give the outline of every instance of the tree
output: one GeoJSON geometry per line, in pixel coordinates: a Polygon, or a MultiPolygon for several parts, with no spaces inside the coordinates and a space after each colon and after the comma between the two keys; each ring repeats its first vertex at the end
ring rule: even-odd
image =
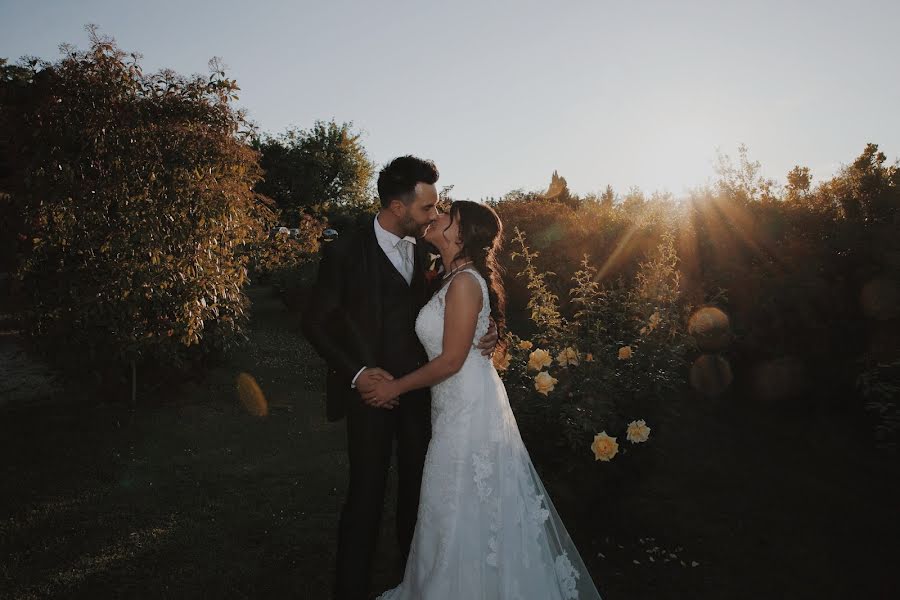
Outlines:
{"type": "Polygon", "coordinates": [[[877,144],[869,143],[861,154],[832,181],[832,188],[842,208],[844,217],[850,220],[855,220],[868,224],[893,222],[894,216],[900,207],[900,168],[899,164],[885,165],[887,158],[885,154],[879,150],[877,144]]]}
{"type": "Polygon", "coordinates": [[[571,194],[568,188],[566,179],[558,175],[557,171],[554,171],[551,178],[551,182],[547,190],[543,195],[544,199],[558,202],[574,209],[579,204],[579,200],[577,196],[571,194]]]}
{"type": "Polygon", "coordinates": [[[718,176],[717,186],[723,196],[743,204],[754,201],[772,201],[777,194],[774,180],[764,178],[761,174],[761,164],[757,161],[750,161],[747,147],[743,144],[738,147],[738,162],[736,166],[729,155],[719,152],[715,169],[718,176]]]}
{"type": "Polygon", "coordinates": [[[615,201],[615,193],[611,185],[607,185],[604,191],[600,197],[600,205],[607,209],[612,209],[615,201]]]}
{"type": "Polygon", "coordinates": [[[291,223],[298,222],[302,213],[321,213],[350,208],[365,208],[372,204],[373,194],[370,186],[374,167],[360,141],[361,134],[353,132],[352,123],[337,124],[334,120],[327,122],[319,121],[309,130],[290,129],[280,136],[256,140],[255,145],[262,155],[261,165],[266,175],[256,188],[259,192],[274,199],[291,223]]]}
{"type": "MultiPolygon", "coordinates": [[[[22,241],[19,235],[22,231],[21,212],[14,204],[14,199],[10,193],[13,183],[14,171],[11,132],[11,127],[0,127],[0,271],[15,271],[16,258],[22,241]]],[[[24,104],[30,102],[29,94],[23,93],[32,82],[36,66],[40,61],[33,59],[23,60],[23,65],[10,65],[6,59],[0,59],[0,107],[5,106],[12,108],[13,104],[24,104]]]]}
{"type": "Polygon", "coordinates": [[[185,78],[169,70],[145,76],[135,54],[129,55],[91,28],[91,46],[86,52],[64,47],[65,56],[56,63],[32,63],[28,85],[3,83],[0,128],[8,135],[4,160],[12,166],[7,188],[24,225],[28,247],[18,271],[29,307],[24,317],[35,342],[73,371],[113,375],[124,364],[176,366],[241,339],[247,300],[242,290],[248,277],[240,247],[260,235],[257,217],[260,210],[251,189],[260,176],[256,154],[244,141],[249,132],[243,114],[232,107],[238,88],[213,60],[211,76],[185,78]]]}
{"type": "Polygon", "coordinates": [[[807,194],[810,190],[812,178],[808,167],[795,166],[787,175],[787,187],[789,195],[802,195],[807,194]]]}

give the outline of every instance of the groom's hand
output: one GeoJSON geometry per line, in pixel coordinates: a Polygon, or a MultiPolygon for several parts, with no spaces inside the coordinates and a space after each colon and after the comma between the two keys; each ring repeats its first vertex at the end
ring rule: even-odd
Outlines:
{"type": "Polygon", "coordinates": [[[375,367],[376,368],[365,368],[356,380],[356,388],[362,393],[371,391],[377,383],[384,379],[390,380],[394,379],[392,375],[383,369],[375,367]]]}
{"type": "Polygon", "coordinates": [[[389,381],[393,380],[393,376],[385,370],[378,368],[367,368],[361,373],[356,382],[356,388],[365,403],[371,406],[382,408],[394,408],[398,402],[394,399],[380,399],[375,396],[374,392],[377,385],[384,381],[389,381]]]}
{"type": "Polygon", "coordinates": [[[484,337],[482,337],[476,347],[478,349],[482,351],[482,355],[487,356],[491,356],[493,353],[499,338],[496,325],[492,317],[489,322],[489,328],[484,337]]]}
{"type": "Polygon", "coordinates": [[[361,395],[365,403],[374,407],[392,409],[399,405],[399,395],[397,392],[395,382],[391,379],[381,378],[371,390],[366,392],[361,391],[361,395]]]}

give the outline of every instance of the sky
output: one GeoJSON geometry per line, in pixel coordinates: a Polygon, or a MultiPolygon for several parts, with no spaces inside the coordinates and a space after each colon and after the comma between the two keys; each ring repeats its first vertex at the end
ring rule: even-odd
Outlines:
{"type": "Polygon", "coordinates": [[[514,189],[545,190],[555,169],[579,195],[603,190],[608,183],[620,194],[637,185],[646,192],[667,191],[679,196],[713,178],[717,151],[734,156],[742,143],[767,176],[782,182],[793,165],[809,166],[816,180],[826,179],[861,153],[867,142],[877,143],[893,162],[900,154],[900,79],[898,75],[900,2],[894,1],[588,1],[327,1],[272,0],[203,2],[191,0],[0,0],[0,56],[12,60],[27,55],[56,60],[61,42],[87,47],[85,24],[94,23],[125,50],[142,53],[145,72],[167,67],[184,74],[206,73],[209,58],[220,56],[242,89],[239,102],[262,131],[277,134],[289,127],[309,128],[316,120],[352,121],[371,159],[381,166],[397,155],[413,154],[435,160],[442,174],[438,185],[454,185],[453,198],[498,197],[514,189]]]}

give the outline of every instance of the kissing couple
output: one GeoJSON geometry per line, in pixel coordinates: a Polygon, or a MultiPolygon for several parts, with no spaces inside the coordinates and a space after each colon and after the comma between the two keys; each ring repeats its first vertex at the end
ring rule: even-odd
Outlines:
{"type": "Polygon", "coordinates": [[[304,334],[327,364],[327,419],[346,419],[350,483],[340,518],[334,596],[335,600],[367,600],[388,475],[396,440],[398,470],[397,539],[404,562],[402,583],[378,597],[383,600],[592,600],[601,598],[580,556],[554,508],[523,443],[504,386],[490,358],[504,330],[505,297],[497,260],[504,229],[494,209],[476,202],[455,201],[442,213],[436,186],[439,174],[434,162],[403,155],[380,170],[377,186],[381,207],[375,218],[325,246],[303,324],[304,334]],[[432,269],[429,254],[439,256],[432,269]]]}

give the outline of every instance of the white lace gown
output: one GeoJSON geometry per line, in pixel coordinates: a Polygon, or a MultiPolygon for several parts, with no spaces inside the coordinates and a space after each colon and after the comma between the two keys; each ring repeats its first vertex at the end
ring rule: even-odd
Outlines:
{"type": "MultiPolygon", "coordinates": [[[[601,598],[551,502],[522,442],[503,384],[490,360],[473,347],[460,371],[432,388],[432,437],[425,462],[417,523],[402,585],[384,593],[380,600],[591,600],[601,598]]],[[[416,331],[430,359],[442,353],[446,284],[423,308],[417,318],[416,331]]],[[[475,276],[483,291],[483,305],[473,341],[481,338],[488,330],[490,309],[486,282],[475,269],[466,269],[453,276],[475,276]]]]}

